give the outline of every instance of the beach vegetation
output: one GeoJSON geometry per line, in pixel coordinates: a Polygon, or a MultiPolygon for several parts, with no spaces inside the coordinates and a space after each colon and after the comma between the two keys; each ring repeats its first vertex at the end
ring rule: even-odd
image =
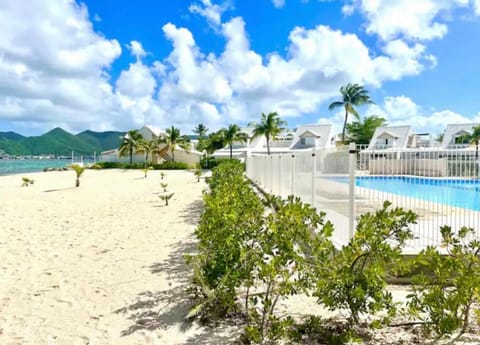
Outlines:
{"type": "Polygon", "coordinates": [[[166,173],[164,172],[160,172],[161,181],[162,179],[163,181],[166,175],[166,173]]]}
{"type": "MultiPolygon", "coordinates": [[[[112,162],[99,162],[95,164],[97,169],[144,169],[145,166],[144,163],[136,163],[128,164],[130,163],[112,162]]],[[[149,165],[155,170],[186,170],[191,168],[191,166],[182,162],[178,162],[166,161],[159,164],[155,164],[149,165]]]]}
{"type": "Polygon", "coordinates": [[[196,168],[194,171],[194,175],[196,176],[197,180],[197,182],[200,182],[200,178],[202,174],[202,170],[200,168],[196,168]]]}
{"type": "Polygon", "coordinates": [[[342,142],[346,144],[346,136],[345,136],[348,120],[350,113],[358,121],[360,120],[360,116],[355,107],[367,104],[372,104],[373,102],[368,94],[368,92],[363,85],[347,83],[349,84],[340,87],[341,100],[332,102],[329,106],[329,110],[333,110],[339,108],[343,108],[345,112],[344,121],[342,132],[342,142]]]}
{"type": "Polygon", "coordinates": [[[283,130],[286,130],[282,126],[286,125],[285,121],[281,120],[277,112],[271,112],[267,114],[263,113],[261,115],[261,119],[259,123],[254,125],[253,135],[250,140],[254,139],[261,136],[265,136],[266,140],[267,148],[267,153],[270,154],[270,141],[275,139],[283,130]]]}
{"type": "Polygon", "coordinates": [[[160,183],[160,184],[162,188],[164,193],[168,192],[167,191],[168,184],[166,183],[160,183]]]}
{"type": "Polygon", "coordinates": [[[148,141],[141,139],[138,143],[137,147],[136,152],[140,153],[144,153],[145,156],[144,161],[144,167],[146,168],[148,164],[149,157],[156,153],[160,153],[161,151],[159,147],[159,142],[156,140],[152,140],[148,141]]]}
{"type": "Polygon", "coordinates": [[[73,171],[75,172],[76,176],[75,188],[80,186],[80,178],[84,172],[87,168],[87,166],[85,166],[77,164],[71,164],[70,166],[73,171]]]}
{"type": "Polygon", "coordinates": [[[139,147],[140,142],[142,142],[143,138],[141,134],[140,134],[138,130],[129,130],[123,137],[121,137],[122,141],[119,147],[118,151],[120,156],[129,156],[129,160],[130,164],[132,164],[134,152],[135,153],[139,147]]]}
{"type": "Polygon", "coordinates": [[[22,177],[22,185],[20,186],[25,187],[29,187],[27,186],[32,185],[34,184],[34,180],[27,177],[22,177]]]}
{"type": "Polygon", "coordinates": [[[170,193],[170,194],[165,193],[165,194],[159,196],[160,199],[165,202],[165,206],[168,206],[169,204],[169,200],[173,197],[174,193],[170,193]]]}
{"type": "Polygon", "coordinates": [[[147,175],[150,170],[153,170],[153,167],[152,166],[148,166],[148,167],[143,168],[144,176],[144,178],[147,178],[147,175]]]}
{"type": "Polygon", "coordinates": [[[463,227],[457,232],[452,230],[451,226],[443,226],[440,230],[442,238],[442,252],[436,248],[430,247],[420,253],[416,259],[417,264],[428,268],[428,274],[420,273],[413,279],[413,292],[409,297],[408,307],[411,315],[424,321],[424,329],[434,332],[439,335],[451,334],[458,331],[463,335],[468,329],[473,316],[480,325],[480,242],[475,236],[475,231],[471,228],[463,227]]]}
{"type": "Polygon", "coordinates": [[[362,324],[361,315],[368,315],[372,316],[383,310],[384,315],[381,320],[377,320],[371,325],[387,323],[394,317],[397,311],[397,307],[393,300],[391,293],[386,290],[388,273],[392,273],[392,268],[399,273],[407,269],[401,258],[402,249],[405,245],[407,240],[412,238],[412,233],[408,226],[415,223],[417,217],[412,211],[405,211],[400,208],[392,208],[390,202],[385,202],[382,208],[373,213],[367,213],[360,216],[353,238],[329,260],[330,264],[324,267],[320,266],[316,295],[321,303],[331,310],[343,309],[349,311],[348,322],[352,327],[362,324]]]}

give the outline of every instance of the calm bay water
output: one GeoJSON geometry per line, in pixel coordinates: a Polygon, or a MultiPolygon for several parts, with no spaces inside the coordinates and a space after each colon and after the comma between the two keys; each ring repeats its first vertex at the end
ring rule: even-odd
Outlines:
{"type": "Polygon", "coordinates": [[[52,168],[63,167],[71,163],[70,159],[63,160],[59,159],[44,159],[40,160],[36,159],[32,160],[28,159],[22,160],[13,160],[0,159],[0,175],[6,175],[20,173],[34,172],[43,171],[44,168],[52,168]]]}

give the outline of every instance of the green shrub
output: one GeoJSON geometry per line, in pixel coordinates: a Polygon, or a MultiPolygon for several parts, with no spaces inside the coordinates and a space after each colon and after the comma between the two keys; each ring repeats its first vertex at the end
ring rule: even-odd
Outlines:
{"type": "Polygon", "coordinates": [[[392,266],[397,270],[405,268],[401,259],[401,252],[407,240],[413,236],[408,226],[416,221],[416,215],[410,211],[406,212],[400,208],[390,209],[390,202],[385,202],[383,208],[373,213],[366,213],[360,217],[354,237],[330,261],[330,265],[325,267],[319,266],[319,276],[316,294],[321,302],[331,310],[346,309],[349,313],[348,321],[350,325],[360,325],[360,314],[368,314],[373,315],[381,311],[386,311],[387,315],[381,322],[386,324],[396,313],[396,306],[393,301],[392,296],[386,289],[387,272],[391,272],[392,266]]]}
{"type": "Polygon", "coordinates": [[[410,300],[408,304],[411,315],[425,321],[424,327],[429,331],[433,331],[440,335],[450,334],[460,329],[463,334],[468,328],[472,310],[477,318],[477,322],[480,322],[480,241],[473,239],[476,233],[473,229],[464,227],[455,234],[449,226],[445,226],[440,229],[442,237],[442,245],[447,253],[441,253],[436,249],[431,247],[421,252],[417,259],[418,265],[428,265],[431,269],[431,273],[417,275],[414,279],[414,293],[409,296],[410,300]]]}
{"type": "MultiPolygon", "coordinates": [[[[237,159],[218,159],[218,160],[213,157],[203,157],[200,162],[200,165],[202,169],[213,169],[218,166],[222,164],[227,163],[232,161],[241,162],[237,159]]],[[[245,165],[242,163],[244,167],[244,171],[245,169],[245,165]]]]}
{"type": "Polygon", "coordinates": [[[169,161],[165,162],[161,162],[163,163],[153,165],[154,169],[157,170],[185,170],[190,168],[191,167],[187,164],[182,162],[178,162],[169,161]]]}

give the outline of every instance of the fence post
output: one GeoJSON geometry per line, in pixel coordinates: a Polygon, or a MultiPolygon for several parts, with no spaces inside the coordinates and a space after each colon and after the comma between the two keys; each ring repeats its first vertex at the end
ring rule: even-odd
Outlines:
{"type": "Polygon", "coordinates": [[[355,226],[355,180],[356,158],[356,147],[355,143],[350,143],[349,146],[349,240],[354,236],[355,226]]]}
{"type": "Polygon", "coordinates": [[[294,196],[295,196],[295,156],[293,153],[291,156],[292,160],[292,164],[291,171],[292,169],[291,176],[291,195],[294,196]]]}
{"type": "Polygon", "coordinates": [[[316,150],[314,147],[312,150],[312,161],[313,167],[312,165],[312,170],[311,197],[311,205],[313,208],[315,204],[316,184],[316,172],[317,168],[316,161],[316,150]]]}
{"type": "Polygon", "coordinates": [[[278,196],[282,197],[282,159],[281,161],[282,155],[280,154],[279,153],[278,160],[278,196]]]}

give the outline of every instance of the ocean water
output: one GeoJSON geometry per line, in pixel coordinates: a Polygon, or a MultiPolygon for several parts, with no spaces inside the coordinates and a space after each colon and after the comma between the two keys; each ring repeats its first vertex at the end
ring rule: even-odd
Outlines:
{"type": "Polygon", "coordinates": [[[12,174],[43,171],[44,168],[52,168],[63,167],[71,163],[70,159],[63,160],[59,159],[23,159],[25,160],[17,159],[0,159],[0,175],[7,175],[12,174]]]}

